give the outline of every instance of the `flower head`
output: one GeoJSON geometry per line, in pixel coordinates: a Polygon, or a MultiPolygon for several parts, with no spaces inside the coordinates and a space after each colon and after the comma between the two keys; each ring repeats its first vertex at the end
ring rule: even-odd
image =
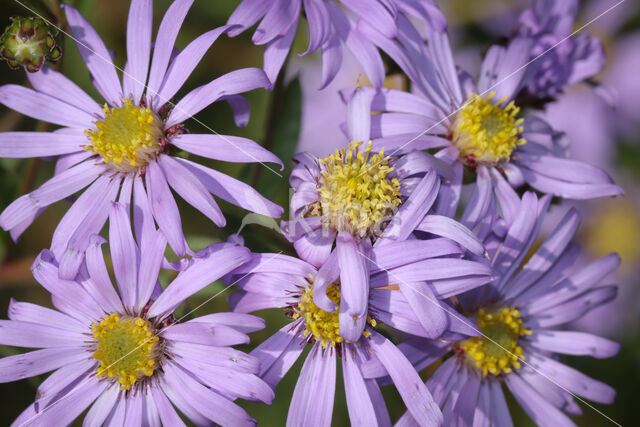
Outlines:
{"type": "Polygon", "coordinates": [[[281,162],[276,156],[249,139],[224,135],[190,134],[182,123],[215,101],[227,100],[233,108],[237,124],[246,125],[249,105],[239,93],[270,85],[262,69],[249,68],[233,71],[191,91],[175,104],[170,102],[214,41],[230,29],[226,25],[202,34],[171,60],[174,41],[192,2],[188,0],[175,0],[165,15],[158,31],[158,39],[163,41],[151,49],[152,19],[152,1],[133,0],[129,12],[127,39],[128,63],[121,82],[105,45],[91,25],[71,6],[63,5],[81,55],[106,103],[103,108],[59,72],[46,68],[28,76],[34,90],[15,85],[0,86],[0,102],[21,113],[63,127],[52,132],[0,132],[0,156],[18,158],[59,156],[55,176],[38,189],[17,199],[0,214],[0,225],[16,239],[46,207],[85,189],[54,231],[51,248],[60,265],[62,278],[73,279],[78,272],[90,235],[99,232],[107,219],[109,203],[116,200],[131,206],[136,218],[136,236],[142,246],[157,224],[166,236],[173,251],[181,257],[190,251],[183,236],[180,214],[171,189],[222,228],[226,221],[213,195],[255,212],[273,217],[280,217],[282,209],[264,198],[252,187],[194,161],[173,156],[177,149],[210,159],[234,162],[281,162]]]}
{"type": "MultiPolygon", "coordinates": [[[[415,338],[402,347],[411,351],[421,370],[433,361],[433,347],[437,349],[438,357],[450,355],[426,383],[443,409],[445,424],[457,418],[478,422],[485,419],[491,425],[508,423],[509,414],[500,384],[505,384],[531,418],[539,425],[573,425],[565,414],[580,415],[580,409],[574,400],[576,396],[602,403],[612,403],[615,393],[612,388],[585,375],[557,360],[554,354],[579,355],[601,358],[614,356],[619,350],[618,343],[587,333],[568,330],[563,326],[616,297],[616,287],[602,285],[603,279],[617,268],[620,260],[614,253],[576,271],[577,247],[571,244],[579,222],[577,211],[571,209],[529,259],[527,255],[533,246],[549,203],[549,197],[538,198],[532,193],[526,192],[519,207],[517,222],[505,231],[498,223],[485,240],[497,278],[484,287],[472,290],[458,296],[457,307],[461,313],[453,316],[465,324],[470,337],[458,336],[436,342],[415,338]],[[477,324],[469,328],[472,320],[477,324]],[[427,357],[428,363],[420,362],[427,357]]],[[[385,375],[378,365],[368,362],[362,369],[367,378],[385,375]]],[[[412,415],[407,412],[402,421],[408,421],[412,415]]]]}
{"type": "Polygon", "coordinates": [[[565,134],[556,131],[539,117],[521,109],[519,94],[531,81],[540,59],[533,53],[539,40],[532,36],[515,37],[507,46],[492,46],[484,58],[479,76],[475,79],[455,65],[447,34],[444,30],[427,31],[428,44],[416,47],[411,41],[420,35],[409,25],[404,29],[414,36],[398,42],[389,54],[404,70],[416,89],[409,93],[389,89],[376,92],[370,88],[361,88],[373,98],[370,110],[376,113],[372,118],[371,137],[374,151],[384,147],[387,153],[399,155],[420,150],[435,150],[436,157],[447,162],[453,170],[453,177],[441,187],[455,195],[448,214],[455,214],[462,183],[471,181],[475,184],[471,203],[477,208],[467,211],[461,222],[472,229],[498,212],[503,211],[509,225],[514,217],[508,206],[519,197],[513,189],[527,184],[543,193],[571,199],[583,199],[619,195],[624,193],[605,172],[593,166],[567,158],[565,134]]]}
{"type": "Polygon", "coordinates": [[[350,280],[358,266],[341,271],[334,254],[318,269],[301,259],[278,254],[253,254],[253,259],[237,269],[226,280],[236,280],[241,290],[230,296],[229,301],[235,312],[245,313],[268,308],[282,308],[292,321],[250,353],[261,360],[261,377],[274,388],[300,355],[305,344],[312,346],[296,385],[294,396],[289,408],[288,423],[295,424],[313,423],[323,425],[330,425],[337,361],[341,359],[351,422],[356,425],[361,421],[367,425],[388,423],[388,415],[378,399],[379,387],[367,387],[359,367],[371,359],[384,366],[410,411],[420,423],[429,425],[440,422],[439,412],[432,409],[430,394],[400,350],[378,332],[382,323],[402,331],[430,337],[457,336],[458,323],[451,323],[441,299],[481,285],[490,279],[491,270],[485,264],[461,259],[463,250],[450,240],[441,238],[423,241],[418,240],[395,242],[372,248],[366,259],[368,268],[361,273],[370,276],[371,289],[367,289],[368,309],[365,317],[355,318],[349,312],[352,295],[359,291],[350,280]],[[345,335],[345,329],[356,322],[362,324],[355,334],[345,335]],[[411,280],[411,286],[397,285],[411,280]]]}
{"type": "Polygon", "coordinates": [[[62,56],[62,52],[61,47],[57,46],[54,38],[44,20],[40,18],[27,18],[15,16],[11,18],[12,22],[0,37],[0,56],[5,59],[11,68],[16,69],[22,66],[29,72],[38,72],[43,65],[45,60],[56,61],[62,56]]]}
{"type": "Polygon", "coordinates": [[[151,244],[142,251],[136,245],[127,224],[130,220],[123,206],[116,203],[111,208],[112,229],[110,245],[118,293],[110,281],[100,246],[105,240],[94,235],[77,281],[59,280],[58,267],[50,252],[44,250],[32,266],[34,276],[52,295],[55,310],[13,301],[8,312],[11,320],[0,321],[0,344],[44,349],[2,359],[0,363],[7,368],[14,367],[12,374],[3,376],[3,381],[13,381],[57,369],[37,393],[36,401],[20,415],[16,423],[68,424],[88,408],[85,423],[100,424],[126,408],[146,406],[149,410],[139,419],[125,419],[127,425],[174,424],[180,419],[172,404],[188,418],[199,424],[211,422],[223,425],[251,425],[253,421],[246,412],[233,402],[237,397],[269,402],[273,399],[273,391],[256,375],[259,365],[256,359],[230,347],[249,342],[246,333],[264,328],[264,322],[253,316],[229,313],[214,313],[183,322],[171,313],[188,297],[250,259],[250,252],[245,248],[226,243],[212,245],[195,255],[181,274],[163,290],[159,285],[158,276],[167,241],[159,230],[155,232],[151,244]],[[50,384],[50,380],[64,383],[64,388],[50,384]]]}

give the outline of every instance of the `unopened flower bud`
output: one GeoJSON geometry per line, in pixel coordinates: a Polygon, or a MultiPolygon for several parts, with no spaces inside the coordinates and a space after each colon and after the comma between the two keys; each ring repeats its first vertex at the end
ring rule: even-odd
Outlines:
{"type": "Polygon", "coordinates": [[[12,70],[24,66],[28,72],[37,72],[43,65],[45,60],[57,61],[62,55],[62,49],[56,43],[54,38],[44,20],[37,18],[27,18],[15,16],[11,18],[12,22],[5,30],[0,39],[0,56],[7,61],[12,70]]]}

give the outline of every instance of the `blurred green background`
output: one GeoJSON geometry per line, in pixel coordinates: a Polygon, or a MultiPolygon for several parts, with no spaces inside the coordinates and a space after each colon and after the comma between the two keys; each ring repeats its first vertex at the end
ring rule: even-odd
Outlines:
{"type": "MultiPolygon", "coordinates": [[[[581,235],[595,255],[617,250],[622,252],[624,266],[617,283],[630,289],[623,294],[631,297],[624,306],[626,321],[610,319],[618,325],[604,333],[624,343],[620,356],[607,360],[573,357],[568,360],[569,364],[613,386],[619,392],[616,402],[610,406],[594,404],[598,409],[623,425],[635,425],[636,386],[640,377],[640,353],[638,349],[638,277],[640,261],[640,218],[636,188],[640,178],[640,140],[617,135],[610,150],[614,153],[610,172],[621,178],[628,198],[620,214],[619,202],[597,201],[581,205],[587,212],[585,228],[581,235]]],[[[235,128],[229,107],[222,103],[216,103],[198,114],[198,119],[219,133],[249,137],[271,149],[285,162],[286,168],[281,178],[261,166],[199,160],[255,186],[270,199],[286,207],[288,198],[288,175],[291,169],[290,156],[295,153],[301,128],[302,88],[299,80],[294,75],[278,85],[276,94],[261,89],[247,94],[251,107],[251,120],[246,128],[235,128]]],[[[32,279],[29,267],[40,250],[49,246],[53,229],[69,206],[65,201],[47,209],[15,244],[7,233],[0,230],[0,312],[5,313],[11,298],[51,307],[48,293],[32,279]]],[[[469,50],[478,55],[497,39],[496,34],[507,34],[510,27],[499,27],[519,10],[519,3],[507,0],[493,1],[455,0],[441,5],[451,24],[452,38],[462,52],[469,50]]],[[[262,49],[250,43],[250,31],[232,39],[223,37],[214,44],[178,95],[178,99],[187,92],[227,72],[244,67],[262,65],[262,49]]],[[[103,1],[79,0],[71,1],[95,27],[109,48],[115,50],[117,66],[123,67],[126,56],[126,20],[129,4],[126,0],[103,1]]],[[[36,188],[52,175],[54,162],[41,159],[16,160],[0,158],[0,208],[4,208],[17,197],[36,188]]],[[[223,239],[240,228],[246,211],[219,201],[228,222],[226,229],[218,229],[184,202],[180,206],[186,236],[194,250],[223,239]]],[[[224,23],[239,1],[200,1],[195,2],[178,37],[176,47],[181,48],[200,34],[224,23]]],[[[262,426],[284,426],[290,400],[301,365],[299,362],[279,386],[272,406],[240,402],[262,426]]],[[[45,375],[13,383],[0,385],[0,424],[7,425],[33,400],[37,386],[45,375]]],[[[88,73],[71,39],[59,33],[57,38],[64,50],[64,60],[58,65],[64,73],[96,99],[101,99],[91,84],[88,73]]],[[[265,252],[291,252],[292,248],[280,235],[258,224],[249,224],[241,231],[251,250],[265,252]]],[[[223,289],[222,283],[214,283],[189,300],[180,310],[183,314],[197,307],[193,316],[229,309],[226,302],[227,291],[208,301],[223,289]]],[[[47,126],[0,106],[0,131],[19,130],[48,130],[47,126]]],[[[600,29],[596,34],[604,39],[608,52],[614,51],[617,39],[640,29],[638,14],[633,11],[615,31],[600,29]]],[[[251,335],[253,344],[264,340],[288,321],[280,311],[266,311],[259,314],[267,320],[267,329],[251,335]]],[[[334,408],[333,425],[349,425],[340,371],[338,371],[337,392],[334,408]]],[[[28,10],[13,0],[3,0],[0,28],[8,24],[11,15],[30,16],[28,10]]],[[[57,0],[34,0],[24,3],[53,21],[57,0]]],[[[28,84],[23,71],[11,71],[4,63],[0,63],[0,79],[2,83],[28,84]]],[[[405,411],[396,391],[389,387],[384,392],[393,421],[405,411]]],[[[607,425],[609,421],[582,404],[584,415],[575,420],[580,425],[607,425]]],[[[156,30],[170,0],[155,0],[154,5],[154,21],[156,30]]],[[[510,401],[516,425],[532,425],[520,408],[510,401]]],[[[305,51],[306,27],[302,25],[295,43],[296,51],[305,51]]],[[[185,124],[194,133],[208,132],[200,125],[192,120],[185,124]]],[[[0,345],[0,357],[22,351],[0,345]]],[[[327,147],[319,147],[319,151],[326,152],[343,141],[326,141],[327,147]]],[[[168,272],[162,277],[164,285],[172,278],[168,272]]],[[[623,314],[615,310],[611,317],[623,314]]],[[[317,58],[304,61],[311,63],[317,58]]]]}

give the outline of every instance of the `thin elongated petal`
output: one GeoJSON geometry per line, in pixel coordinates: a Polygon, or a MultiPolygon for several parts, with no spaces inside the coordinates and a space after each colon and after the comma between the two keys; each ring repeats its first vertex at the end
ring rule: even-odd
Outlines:
{"type": "Polygon", "coordinates": [[[417,283],[399,282],[399,288],[409,303],[414,313],[425,330],[427,337],[434,339],[440,337],[447,327],[448,323],[444,308],[440,306],[440,303],[430,288],[425,283],[417,283]]]}
{"type": "Polygon", "coordinates": [[[204,214],[219,227],[225,227],[226,221],[219,207],[209,192],[199,180],[182,164],[170,156],[163,155],[159,157],[159,163],[163,171],[168,183],[184,200],[204,214]]]}
{"type": "Polygon", "coordinates": [[[167,128],[182,122],[191,117],[203,109],[223,96],[241,93],[253,90],[257,88],[265,88],[270,86],[270,81],[262,70],[255,68],[247,68],[233,71],[220,77],[205,85],[199,87],[190,92],[182,98],[180,102],[175,106],[165,124],[167,128]]]}
{"type": "Polygon", "coordinates": [[[320,345],[316,344],[305,361],[292,398],[287,419],[287,427],[302,425],[330,426],[335,392],[336,370],[336,351],[332,348],[322,351],[320,345]]]}
{"type": "Polygon", "coordinates": [[[234,26],[234,30],[230,31],[230,36],[234,37],[253,25],[266,14],[269,9],[274,4],[271,2],[266,2],[262,0],[242,0],[242,2],[237,6],[232,14],[226,23],[234,26]]]}
{"type": "Polygon", "coordinates": [[[166,239],[161,231],[156,231],[153,237],[149,242],[147,249],[142,255],[138,274],[137,287],[135,308],[140,311],[147,303],[150,299],[157,282],[166,247],[166,239]]]}
{"type": "Polygon", "coordinates": [[[186,251],[185,240],[182,231],[182,225],[178,208],[163,172],[159,165],[152,161],[147,167],[145,179],[148,194],[154,218],[165,235],[170,246],[178,256],[183,256],[186,251]]]}
{"type": "Polygon", "coordinates": [[[83,426],[98,426],[103,424],[116,404],[119,393],[119,388],[116,386],[112,386],[103,391],[93,404],[83,420],[83,426]]]}
{"type": "Polygon", "coordinates": [[[92,115],[56,98],[18,85],[8,84],[0,87],[0,102],[9,108],[27,116],[55,124],[74,128],[87,129],[93,127],[93,123],[95,119],[92,115]]]}
{"type": "Polygon", "coordinates": [[[75,107],[92,115],[99,115],[103,112],[98,104],[88,95],[74,83],[61,73],[50,68],[45,65],[38,73],[28,73],[27,76],[32,86],[38,91],[59,99],[75,107]]]}
{"type": "Polygon", "coordinates": [[[137,105],[145,89],[149,67],[151,44],[152,21],[153,15],[152,9],[153,3],[151,0],[132,0],[129,11],[127,23],[127,54],[129,69],[123,76],[123,81],[130,80],[129,84],[133,91],[133,103],[137,105]]]}
{"type": "Polygon", "coordinates": [[[193,3],[193,0],[175,0],[169,7],[164,15],[157,34],[154,46],[152,59],[147,88],[149,95],[154,96],[157,94],[164,80],[166,72],[178,33],[189,10],[193,3]]]}
{"type": "Polygon", "coordinates": [[[81,347],[48,348],[6,357],[0,359],[0,383],[10,382],[42,374],[69,364],[72,364],[87,357],[85,352],[81,347]]]}
{"type": "Polygon", "coordinates": [[[93,235],[85,256],[87,268],[96,292],[93,298],[98,302],[105,312],[122,312],[124,308],[121,300],[114,288],[108,273],[101,247],[102,244],[106,243],[106,240],[99,236],[93,235]]]}
{"type": "Polygon", "coordinates": [[[4,132],[0,134],[0,156],[8,158],[18,158],[41,157],[54,156],[78,152],[81,151],[83,146],[87,144],[87,139],[85,135],[73,135],[45,132],[4,132]]]}
{"type": "Polygon", "coordinates": [[[233,247],[223,246],[218,246],[218,251],[213,253],[208,258],[196,258],[188,269],[180,273],[176,278],[153,304],[149,310],[150,317],[169,314],[188,297],[226,274],[250,259],[250,251],[246,248],[237,246],[233,247]]]}
{"type": "Polygon", "coordinates": [[[575,355],[586,355],[598,358],[606,358],[614,356],[620,351],[620,344],[605,338],[591,334],[582,332],[566,331],[552,331],[544,330],[538,331],[526,339],[534,346],[544,350],[559,353],[575,355]]]}
{"type": "Polygon", "coordinates": [[[180,427],[185,425],[169,401],[162,390],[158,387],[151,386],[151,391],[152,397],[159,414],[161,420],[164,425],[180,427]]]}
{"type": "Polygon", "coordinates": [[[201,35],[184,48],[171,63],[165,75],[161,86],[157,94],[153,94],[161,106],[167,102],[172,99],[193,71],[207,51],[220,35],[225,33],[230,28],[227,26],[222,26],[201,35]]]}
{"type": "Polygon", "coordinates": [[[442,421],[442,413],[433,399],[431,394],[411,364],[397,348],[397,347],[377,332],[373,332],[368,342],[369,342],[375,355],[386,368],[403,400],[411,414],[420,425],[441,425],[442,421]]]}
{"type": "Polygon", "coordinates": [[[0,344],[31,348],[69,347],[69,346],[78,348],[82,346],[84,337],[76,332],[66,330],[54,327],[27,322],[4,320],[0,320],[0,344]]]}
{"type": "Polygon", "coordinates": [[[119,105],[123,97],[121,85],[110,55],[104,43],[95,30],[77,10],[67,4],[62,5],[64,10],[79,51],[90,72],[96,81],[96,87],[103,97],[112,105],[119,105]]]}
{"type": "Polygon", "coordinates": [[[80,333],[86,333],[87,325],[80,322],[78,320],[52,309],[29,303],[23,302],[17,302],[12,298],[9,305],[8,314],[9,319],[46,325],[80,333]]]}
{"type": "Polygon", "coordinates": [[[365,326],[368,309],[369,281],[368,264],[368,257],[362,245],[349,233],[340,232],[336,241],[336,250],[340,273],[341,292],[340,311],[340,335],[347,341],[356,342],[361,335],[365,326]]]}
{"type": "Polygon", "coordinates": [[[260,377],[274,389],[298,358],[302,352],[304,348],[303,344],[305,340],[302,334],[290,325],[286,325],[270,337],[258,345],[250,354],[260,360],[260,377]]]}
{"type": "Polygon", "coordinates": [[[283,165],[279,158],[250,139],[239,137],[224,135],[194,134],[178,135],[170,141],[172,144],[188,152],[201,156],[213,159],[238,163],[267,162],[271,162],[276,163],[283,167],[283,165]]]}
{"type": "Polygon", "coordinates": [[[354,355],[348,350],[346,354],[342,356],[343,376],[347,404],[350,420],[352,425],[361,426],[372,426],[377,424],[376,411],[370,395],[369,395],[365,381],[359,369],[354,355]]]}
{"type": "Polygon", "coordinates": [[[126,307],[134,307],[136,302],[136,292],[138,273],[138,268],[140,261],[140,255],[132,234],[131,227],[131,222],[128,213],[122,204],[113,201],[110,211],[110,223],[109,232],[110,248],[116,281],[122,297],[123,302],[126,307]]]}
{"type": "Polygon", "coordinates": [[[417,229],[450,239],[458,243],[464,248],[477,255],[482,255],[485,250],[480,240],[466,227],[453,219],[439,215],[427,215],[418,226],[417,229]]]}
{"type": "Polygon", "coordinates": [[[285,61],[288,55],[296,33],[298,19],[297,17],[295,22],[284,35],[277,37],[266,44],[264,54],[263,67],[267,76],[272,83],[274,85],[285,61]]]}

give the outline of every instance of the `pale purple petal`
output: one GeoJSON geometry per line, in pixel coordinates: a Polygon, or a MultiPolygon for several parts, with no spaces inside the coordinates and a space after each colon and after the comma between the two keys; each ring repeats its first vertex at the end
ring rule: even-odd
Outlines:
{"type": "Polygon", "coordinates": [[[332,250],[334,241],[336,237],[335,232],[320,227],[319,229],[306,233],[294,242],[294,246],[300,258],[315,266],[321,266],[326,262],[332,250]]]}
{"type": "Polygon", "coordinates": [[[96,292],[91,294],[105,312],[122,312],[124,309],[122,301],[116,292],[108,273],[101,247],[102,244],[106,243],[106,240],[99,236],[93,235],[85,255],[87,269],[92,280],[94,291],[96,292]]]}
{"type": "Polygon", "coordinates": [[[376,246],[372,250],[370,255],[371,261],[370,274],[374,274],[381,271],[391,269],[425,259],[448,255],[462,255],[462,251],[460,247],[449,239],[438,238],[427,240],[410,240],[398,242],[393,242],[389,244],[376,246]]]}
{"type": "Polygon", "coordinates": [[[212,159],[238,163],[267,162],[271,162],[279,164],[282,168],[284,167],[280,159],[272,153],[251,140],[246,138],[224,135],[196,134],[186,134],[173,137],[170,142],[181,149],[194,154],[212,159]]]}
{"type": "Polygon", "coordinates": [[[377,425],[377,420],[375,408],[367,389],[366,385],[356,361],[354,351],[350,346],[346,346],[342,358],[343,378],[345,390],[348,411],[351,424],[357,426],[370,426],[377,425]]]}
{"type": "Polygon", "coordinates": [[[250,251],[246,248],[237,246],[233,247],[225,246],[220,245],[218,251],[213,253],[206,258],[195,258],[187,270],[181,272],[149,309],[148,315],[152,317],[169,314],[188,297],[226,274],[250,259],[250,251]]]}
{"type": "Polygon", "coordinates": [[[136,291],[136,300],[135,307],[139,312],[149,301],[156,285],[158,278],[166,247],[166,239],[161,231],[156,231],[153,236],[148,245],[146,251],[142,252],[138,275],[136,291]]]}
{"type": "Polygon", "coordinates": [[[71,317],[52,309],[29,303],[16,301],[12,298],[9,305],[8,316],[10,320],[14,320],[35,323],[50,326],[75,332],[81,334],[87,332],[87,325],[71,317]]]}
{"type": "Polygon", "coordinates": [[[246,344],[250,341],[247,335],[236,330],[236,329],[223,325],[212,326],[205,323],[191,322],[189,323],[177,323],[163,329],[161,334],[163,338],[173,341],[212,346],[226,346],[242,344],[246,344]]]}
{"type": "Polygon", "coordinates": [[[333,35],[323,47],[322,50],[322,81],[319,90],[326,88],[333,80],[337,74],[342,64],[342,60],[343,56],[341,43],[337,35],[333,35]]]}
{"type": "Polygon", "coordinates": [[[253,90],[257,88],[265,88],[270,86],[270,82],[265,74],[262,70],[255,68],[247,68],[233,71],[218,78],[207,84],[194,89],[182,98],[179,103],[175,106],[165,124],[166,129],[191,117],[203,109],[223,96],[241,93],[253,90]]]}
{"type": "Polygon", "coordinates": [[[331,23],[329,13],[323,2],[320,0],[303,0],[304,10],[306,15],[309,29],[309,45],[307,51],[301,55],[305,55],[314,52],[328,40],[332,33],[331,23]]]}
{"type": "Polygon", "coordinates": [[[412,415],[420,425],[442,425],[442,413],[433,399],[431,394],[411,364],[397,348],[397,347],[377,332],[373,332],[368,342],[372,348],[373,353],[385,367],[392,379],[405,404],[412,415]]]}
{"type": "Polygon", "coordinates": [[[194,207],[206,216],[219,227],[225,227],[226,221],[219,207],[209,192],[193,173],[181,163],[172,157],[167,155],[159,156],[158,163],[163,171],[169,185],[190,205],[194,207]]]}
{"type": "Polygon", "coordinates": [[[283,0],[275,0],[270,2],[273,6],[268,10],[252,37],[252,43],[259,45],[267,43],[271,41],[278,36],[288,31],[290,27],[296,24],[299,15],[302,2],[299,0],[295,1],[283,0]]]}
{"type": "Polygon", "coordinates": [[[312,425],[329,427],[331,423],[335,391],[336,371],[336,350],[330,347],[323,351],[320,345],[316,344],[307,357],[303,366],[292,397],[287,418],[287,426],[312,425]]]}
{"type": "Polygon", "coordinates": [[[95,119],[92,115],[56,98],[18,85],[8,84],[0,87],[0,102],[9,108],[27,116],[40,120],[58,125],[84,129],[92,128],[95,119]]]}
{"type": "Polygon", "coordinates": [[[466,227],[453,219],[439,215],[427,215],[418,226],[417,229],[423,231],[450,239],[458,243],[464,248],[477,255],[482,255],[485,251],[481,241],[466,227]]]}
{"type": "Polygon", "coordinates": [[[102,108],[88,95],[74,83],[61,73],[50,68],[45,65],[38,73],[27,73],[28,79],[35,90],[61,100],[75,107],[92,115],[102,115],[102,108]]]}
{"type": "Polygon", "coordinates": [[[148,194],[154,218],[165,235],[170,246],[178,256],[184,256],[186,249],[184,236],[182,230],[182,225],[178,208],[163,172],[159,165],[155,162],[150,162],[146,170],[145,180],[148,194]]]}
{"type": "Polygon", "coordinates": [[[163,391],[158,387],[153,384],[150,388],[153,401],[156,407],[161,420],[164,425],[180,427],[185,425],[165,395],[163,391]]]}
{"type": "Polygon", "coordinates": [[[506,383],[509,389],[525,411],[531,418],[535,422],[539,425],[568,426],[573,426],[575,425],[565,414],[550,403],[542,396],[528,385],[525,381],[516,374],[505,375],[506,383]]]}
{"type": "Polygon", "coordinates": [[[83,348],[77,347],[47,348],[26,353],[0,358],[0,383],[5,383],[19,380],[42,374],[66,365],[72,364],[81,360],[86,359],[87,355],[83,348]]]}
{"type": "Polygon", "coordinates": [[[274,389],[298,358],[303,351],[305,339],[300,330],[296,330],[292,325],[286,325],[257,346],[250,354],[260,360],[260,370],[259,374],[262,379],[274,389]]]}
{"type": "Polygon", "coordinates": [[[165,372],[164,381],[169,387],[163,387],[164,393],[172,392],[170,398],[179,393],[183,394],[193,408],[198,412],[217,424],[223,425],[246,426],[252,426],[255,424],[253,419],[247,414],[245,410],[226,398],[210,390],[195,380],[175,364],[168,362],[163,367],[165,372]]]}
{"type": "Polygon", "coordinates": [[[131,222],[128,213],[120,203],[112,202],[110,213],[110,225],[109,230],[110,250],[117,284],[125,307],[134,307],[136,304],[136,292],[138,273],[138,268],[140,261],[140,254],[132,235],[131,226],[131,222]]]}
{"type": "Polygon", "coordinates": [[[340,273],[341,290],[339,319],[340,323],[340,334],[346,341],[357,342],[365,326],[368,309],[369,281],[368,266],[369,262],[367,252],[361,243],[349,233],[340,232],[336,240],[336,250],[340,273]]]}
{"type": "Polygon", "coordinates": [[[19,347],[36,348],[69,347],[82,348],[84,337],[76,332],[45,325],[28,322],[5,320],[0,320],[0,344],[19,347]]]}
{"type": "Polygon", "coordinates": [[[103,424],[115,406],[120,391],[118,386],[113,385],[102,392],[102,393],[95,401],[83,420],[83,425],[88,426],[98,426],[103,424]]]}
{"type": "Polygon", "coordinates": [[[371,131],[371,105],[374,93],[371,91],[357,89],[347,105],[347,117],[346,121],[348,130],[348,138],[352,141],[362,142],[367,143],[370,139],[371,131]]]}
{"type": "Polygon", "coordinates": [[[164,15],[156,36],[148,82],[147,93],[153,97],[158,93],[164,80],[165,75],[171,56],[178,33],[190,8],[193,4],[193,0],[175,0],[169,7],[164,15]]]}
{"type": "Polygon", "coordinates": [[[261,0],[243,0],[235,9],[231,16],[229,18],[227,22],[228,25],[233,25],[234,29],[230,32],[230,36],[234,37],[255,24],[258,20],[262,18],[272,6],[273,2],[261,0]]]}
{"type": "Polygon", "coordinates": [[[402,281],[398,285],[402,293],[407,300],[416,316],[425,330],[425,336],[435,339],[441,336],[446,329],[448,324],[447,317],[443,308],[430,288],[425,283],[410,283],[402,281]]]}
{"type": "Polygon", "coordinates": [[[225,33],[230,28],[227,26],[222,26],[201,35],[184,48],[171,63],[163,79],[162,84],[157,93],[151,93],[152,96],[159,101],[158,106],[163,105],[173,98],[193,71],[207,51],[220,35],[225,33]]]}
{"type": "Polygon", "coordinates": [[[127,25],[127,56],[129,68],[128,73],[124,73],[123,78],[123,85],[126,85],[127,79],[133,91],[133,100],[134,104],[138,104],[145,89],[149,67],[153,13],[153,2],[150,0],[132,0],[129,10],[127,25]]]}
{"type": "MultiPolygon", "coordinates": [[[[264,53],[263,66],[265,73],[274,86],[285,60],[287,57],[295,36],[298,25],[298,17],[296,17],[295,21],[284,35],[275,38],[266,44],[264,53]]],[[[286,2],[290,4],[299,3],[298,1],[294,2],[286,2]]]]}
{"type": "Polygon", "coordinates": [[[534,346],[543,350],[558,353],[574,355],[586,355],[597,358],[606,358],[615,356],[620,351],[620,344],[605,338],[588,333],[571,331],[561,331],[541,330],[536,332],[531,336],[527,337],[527,342],[534,346]]]}
{"type": "Polygon", "coordinates": [[[97,82],[96,87],[106,100],[113,106],[120,104],[123,97],[122,90],[118,76],[110,55],[104,43],[95,30],[77,10],[65,3],[63,7],[73,35],[80,53],[91,74],[97,82]]]}

